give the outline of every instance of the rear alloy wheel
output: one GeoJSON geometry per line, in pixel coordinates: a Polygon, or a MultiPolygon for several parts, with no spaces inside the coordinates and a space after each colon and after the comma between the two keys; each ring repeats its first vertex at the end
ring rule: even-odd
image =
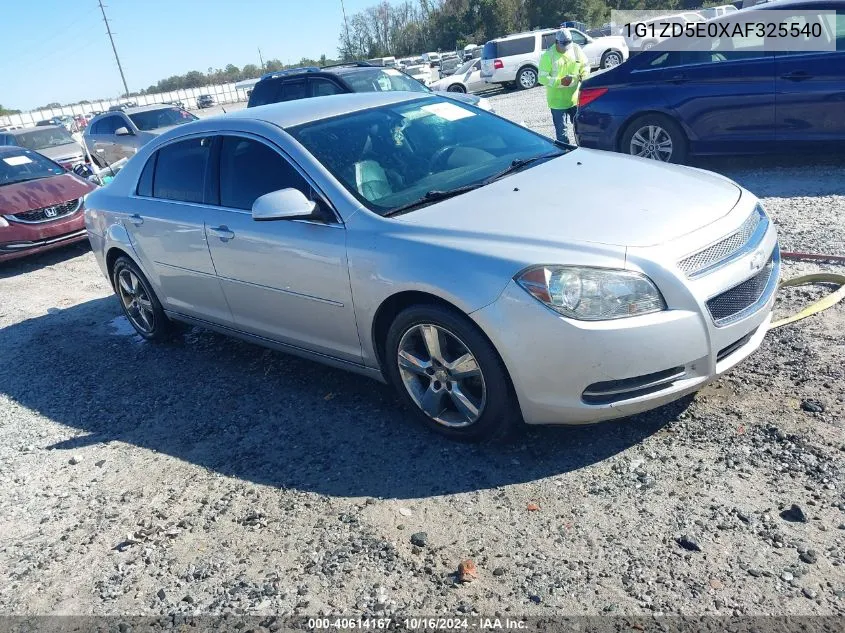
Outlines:
{"type": "Polygon", "coordinates": [[[399,314],[387,334],[385,368],[388,376],[403,398],[425,424],[442,434],[455,439],[480,440],[506,436],[518,418],[512,388],[501,360],[492,345],[465,316],[443,307],[432,305],[411,307],[399,314]]]}
{"type": "Polygon", "coordinates": [[[458,93],[466,93],[466,88],[461,84],[453,84],[448,87],[447,91],[449,92],[458,93]]]}
{"type": "Polygon", "coordinates": [[[113,285],[120,300],[123,313],[137,332],[147,340],[161,340],[171,333],[171,323],[165,314],[149,283],[135,264],[126,257],[119,257],[115,264],[113,271],[113,285]]]}
{"type": "Polygon", "coordinates": [[[611,50],[604,53],[601,60],[601,68],[606,69],[615,67],[623,63],[623,58],[621,53],[615,50],[611,50]]]}
{"type": "Polygon", "coordinates": [[[622,151],[634,156],[656,160],[663,162],[680,163],[685,159],[687,150],[686,140],[678,125],[667,117],[656,115],[647,115],[636,120],[628,127],[621,141],[621,147],[622,151]]]}
{"type": "Polygon", "coordinates": [[[517,78],[517,87],[525,90],[533,88],[537,85],[538,79],[537,71],[530,67],[525,67],[519,71],[517,78]]]}

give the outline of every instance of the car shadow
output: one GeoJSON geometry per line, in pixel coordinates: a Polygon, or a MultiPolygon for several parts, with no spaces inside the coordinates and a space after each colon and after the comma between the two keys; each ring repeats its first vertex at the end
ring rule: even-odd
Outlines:
{"type": "Polygon", "coordinates": [[[788,153],[748,156],[710,157],[699,157],[691,159],[688,164],[728,176],[760,197],[777,197],[784,198],[814,196],[845,195],[845,152],[824,152],[816,155],[788,153]]]}
{"type": "Polygon", "coordinates": [[[0,279],[6,279],[31,272],[64,262],[70,259],[83,255],[91,250],[89,241],[85,240],[76,243],[40,253],[0,263],[0,279]]]}
{"type": "Polygon", "coordinates": [[[600,462],[644,440],[686,409],[690,399],[623,421],[573,429],[533,428],[512,443],[472,445],[445,440],[414,421],[389,388],[371,380],[198,329],[187,329],[170,343],[152,344],[138,337],[121,314],[115,297],[106,297],[24,321],[0,330],[0,348],[5,351],[0,370],[0,392],[24,407],[82,433],[47,448],[70,452],[92,445],[124,442],[181,459],[221,474],[261,484],[344,497],[415,498],[499,487],[563,474],[600,462]]]}

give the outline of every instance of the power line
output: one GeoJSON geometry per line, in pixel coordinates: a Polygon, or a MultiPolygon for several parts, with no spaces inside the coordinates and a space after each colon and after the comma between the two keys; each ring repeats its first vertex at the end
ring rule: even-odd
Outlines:
{"type": "Polygon", "coordinates": [[[111,44],[124,87],[126,97],[129,97],[130,93],[119,58],[110,28],[108,20],[106,16],[102,0],[98,0],[99,5],[111,44]]]}
{"type": "Polygon", "coordinates": [[[350,53],[350,46],[351,46],[349,33],[349,29],[347,17],[345,10],[345,6],[343,0],[340,0],[343,15],[345,30],[346,40],[345,44],[346,50],[345,52],[348,56],[350,53]]]}

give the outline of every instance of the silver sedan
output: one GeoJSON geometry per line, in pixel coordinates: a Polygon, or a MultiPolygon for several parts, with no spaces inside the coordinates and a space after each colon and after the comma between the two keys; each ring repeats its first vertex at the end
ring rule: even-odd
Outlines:
{"type": "Polygon", "coordinates": [[[179,126],[144,145],[110,185],[91,193],[86,204],[86,222],[93,249],[130,322],[145,339],[166,340],[173,320],[196,324],[392,383],[420,420],[450,437],[474,439],[500,436],[518,424],[579,424],[625,416],[662,405],[698,389],[752,353],[765,336],[780,271],[776,231],[754,195],[727,179],[704,171],[562,145],[477,108],[432,95],[386,92],[330,96],[259,107],[179,126]]]}

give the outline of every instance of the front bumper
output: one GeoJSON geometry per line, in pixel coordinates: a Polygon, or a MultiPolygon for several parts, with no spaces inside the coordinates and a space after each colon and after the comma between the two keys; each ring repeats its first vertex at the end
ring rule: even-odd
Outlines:
{"type": "Polygon", "coordinates": [[[0,228],[0,262],[11,260],[49,250],[87,239],[82,210],[66,218],[53,222],[34,224],[21,224],[9,222],[9,226],[0,228]]]}
{"type": "MultiPolygon", "coordinates": [[[[748,276],[748,257],[701,280],[687,280],[678,274],[670,293],[664,293],[670,308],[663,312],[613,321],[593,322],[569,320],[536,301],[512,280],[498,300],[471,315],[494,343],[509,371],[526,424],[587,424],[632,415],[667,404],[705,386],[754,352],[762,342],[770,322],[779,271],[775,230],[771,228],[759,250],[776,254],[769,282],[752,311],[728,325],[717,326],[707,306],[715,285],[726,291],[748,276]]],[[[659,285],[667,282],[651,275],[659,285]]]]}

